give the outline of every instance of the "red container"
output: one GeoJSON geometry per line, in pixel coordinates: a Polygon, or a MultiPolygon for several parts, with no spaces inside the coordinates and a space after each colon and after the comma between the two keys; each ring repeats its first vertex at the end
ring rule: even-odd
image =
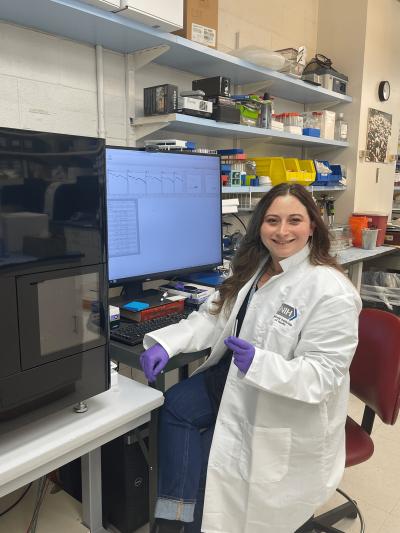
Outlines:
{"type": "Polygon", "coordinates": [[[377,240],[377,246],[382,246],[384,243],[385,236],[387,225],[388,216],[380,213],[368,213],[356,213],[352,215],[357,217],[362,216],[368,218],[368,228],[375,228],[379,229],[377,240]]]}

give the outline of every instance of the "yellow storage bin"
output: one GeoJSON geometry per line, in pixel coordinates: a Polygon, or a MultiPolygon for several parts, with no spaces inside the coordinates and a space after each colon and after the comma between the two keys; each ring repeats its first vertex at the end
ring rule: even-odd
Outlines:
{"type": "Polygon", "coordinates": [[[296,158],[268,157],[254,157],[250,158],[256,162],[256,172],[258,176],[269,176],[273,186],[284,182],[293,183],[298,183],[302,185],[308,185],[315,180],[315,169],[312,160],[305,160],[301,162],[296,158]]]}
{"type": "Polygon", "coordinates": [[[315,165],[313,160],[301,160],[300,158],[299,163],[300,168],[303,173],[303,175],[302,184],[306,185],[310,185],[315,181],[316,177],[316,172],[315,165]]]}
{"type": "Polygon", "coordinates": [[[301,174],[298,160],[293,158],[289,159],[285,159],[281,157],[255,157],[257,158],[250,158],[256,162],[256,170],[258,176],[265,175],[270,177],[273,186],[285,182],[296,182],[301,179],[301,174]]]}

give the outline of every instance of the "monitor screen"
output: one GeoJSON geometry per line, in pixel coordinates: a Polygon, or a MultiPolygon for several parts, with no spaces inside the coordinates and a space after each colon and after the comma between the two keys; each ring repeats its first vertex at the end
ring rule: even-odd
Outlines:
{"type": "Polygon", "coordinates": [[[170,277],[187,272],[205,269],[222,264],[221,186],[220,177],[220,160],[218,156],[171,152],[156,152],[127,148],[107,147],[106,154],[109,279],[111,286],[132,280],[156,279],[163,276],[170,277]]]}

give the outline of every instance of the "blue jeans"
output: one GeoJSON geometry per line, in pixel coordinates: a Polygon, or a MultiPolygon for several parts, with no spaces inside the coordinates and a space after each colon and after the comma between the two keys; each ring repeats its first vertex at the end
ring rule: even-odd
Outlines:
{"type": "Polygon", "coordinates": [[[158,498],[156,504],[155,517],[186,522],[194,522],[184,530],[193,533],[200,532],[208,458],[216,419],[216,411],[210,400],[205,380],[204,373],[200,373],[171,387],[165,394],[165,402],[159,413],[158,432],[158,465],[159,469],[158,490],[158,498]]]}

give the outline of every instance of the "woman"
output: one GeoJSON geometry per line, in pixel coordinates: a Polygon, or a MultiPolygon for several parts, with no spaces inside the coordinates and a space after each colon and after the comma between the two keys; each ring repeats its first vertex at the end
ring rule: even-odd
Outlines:
{"type": "Polygon", "coordinates": [[[361,304],[358,294],[329,253],[328,231],[310,194],[301,185],[279,184],[262,198],[254,211],[247,233],[233,261],[232,274],[209,301],[184,321],[147,335],[144,342],[147,349],[142,355],[142,365],[149,380],[154,380],[169,358],[181,352],[190,352],[212,347],[210,356],[191,378],[178,384],[167,392],[161,415],[159,436],[160,462],[159,494],[156,509],[160,531],[183,531],[182,522],[191,522],[196,501],[196,512],[201,514],[201,456],[203,456],[203,477],[214,424],[215,428],[206,471],[207,480],[201,531],[231,533],[294,533],[334,492],[343,474],[345,459],[345,425],[349,387],[349,366],[357,345],[358,320],[361,304]]]}

